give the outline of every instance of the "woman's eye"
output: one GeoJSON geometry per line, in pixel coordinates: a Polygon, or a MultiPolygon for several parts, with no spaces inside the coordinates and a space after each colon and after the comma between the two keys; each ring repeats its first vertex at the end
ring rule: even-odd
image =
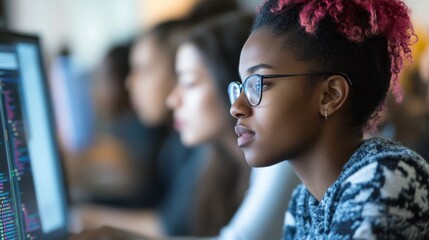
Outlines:
{"type": "Polygon", "coordinates": [[[264,82],[262,86],[262,90],[266,90],[270,85],[270,83],[268,83],[264,82]]]}
{"type": "Polygon", "coordinates": [[[258,83],[254,85],[253,85],[252,89],[257,92],[263,91],[267,89],[270,85],[269,83],[265,83],[265,82],[262,84],[258,83]]]}
{"type": "Polygon", "coordinates": [[[197,85],[197,81],[183,81],[180,85],[184,88],[191,88],[197,85]]]}

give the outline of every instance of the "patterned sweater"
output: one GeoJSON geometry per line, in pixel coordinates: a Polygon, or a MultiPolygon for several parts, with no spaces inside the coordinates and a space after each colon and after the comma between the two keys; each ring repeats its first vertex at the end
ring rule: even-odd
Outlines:
{"type": "Polygon", "coordinates": [[[364,142],[348,161],[337,180],[330,186],[320,202],[302,185],[298,186],[294,192],[285,217],[284,239],[309,239],[313,240],[324,239],[397,239],[429,240],[429,163],[412,151],[392,141],[380,138],[372,138],[364,142]]]}

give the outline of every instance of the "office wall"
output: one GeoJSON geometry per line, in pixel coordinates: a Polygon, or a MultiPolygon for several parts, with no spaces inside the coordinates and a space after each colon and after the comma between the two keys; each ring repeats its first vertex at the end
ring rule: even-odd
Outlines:
{"type": "MultiPolygon", "coordinates": [[[[96,64],[110,45],[127,39],[134,35],[142,28],[162,19],[183,14],[195,0],[68,0],[3,0],[6,4],[6,11],[9,26],[16,30],[36,33],[42,36],[48,59],[55,55],[64,44],[69,46],[83,66],[90,68],[96,64]]],[[[423,26],[429,28],[429,0],[405,0],[413,10],[414,19],[423,26]]],[[[262,0],[238,0],[244,8],[253,11],[262,0]]]]}
{"type": "Polygon", "coordinates": [[[35,33],[41,36],[45,47],[48,59],[53,57],[63,45],[68,45],[83,66],[92,67],[100,58],[104,53],[107,47],[117,42],[123,41],[131,37],[136,32],[139,27],[139,20],[140,0],[8,0],[6,5],[10,28],[17,31],[35,33]]]}
{"type": "Polygon", "coordinates": [[[18,31],[36,33],[42,37],[48,58],[50,60],[63,45],[68,45],[83,67],[92,68],[101,58],[109,46],[116,43],[125,41],[131,38],[144,28],[164,19],[182,15],[198,0],[92,0],[6,0],[7,16],[9,20],[9,27],[18,31]]]}
{"type": "MultiPolygon", "coordinates": [[[[429,0],[404,0],[411,9],[413,14],[413,18],[418,22],[423,25],[429,29],[429,0]]],[[[260,0],[240,0],[238,1],[249,9],[253,9],[262,1],[260,0]]]]}
{"type": "Polygon", "coordinates": [[[406,0],[406,2],[411,9],[412,11],[413,17],[415,21],[416,22],[427,28],[429,32],[429,0],[406,0]]]}
{"type": "Polygon", "coordinates": [[[141,18],[141,22],[143,26],[150,26],[167,18],[173,18],[183,16],[192,6],[197,0],[182,0],[178,1],[166,0],[158,0],[154,1],[149,0],[145,1],[142,1],[141,18]]]}

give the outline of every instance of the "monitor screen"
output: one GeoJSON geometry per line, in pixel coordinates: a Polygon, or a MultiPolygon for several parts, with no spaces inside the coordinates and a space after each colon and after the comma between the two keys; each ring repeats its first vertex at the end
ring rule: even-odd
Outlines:
{"type": "Polygon", "coordinates": [[[0,173],[0,233],[1,239],[55,239],[66,231],[67,225],[67,205],[65,188],[53,127],[48,95],[47,84],[42,66],[41,55],[38,39],[33,37],[1,32],[0,37],[0,173]]]}

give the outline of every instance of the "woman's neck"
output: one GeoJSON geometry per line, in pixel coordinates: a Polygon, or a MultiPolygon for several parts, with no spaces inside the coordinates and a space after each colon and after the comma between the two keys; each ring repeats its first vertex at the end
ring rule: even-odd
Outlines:
{"type": "Polygon", "coordinates": [[[313,146],[311,151],[291,161],[291,163],[300,179],[309,191],[317,200],[321,200],[328,189],[338,178],[344,166],[351,156],[362,143],[363,142],[362,137],[350,137],[350,135],[326,135],[326,136],[318,140],[313,146]]]}

